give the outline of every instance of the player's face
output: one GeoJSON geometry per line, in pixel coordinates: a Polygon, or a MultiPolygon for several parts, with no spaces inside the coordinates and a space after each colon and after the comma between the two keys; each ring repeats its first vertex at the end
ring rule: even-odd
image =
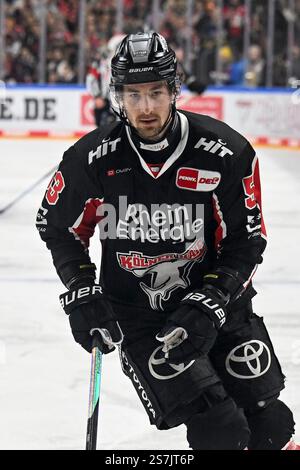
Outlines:
{"type": "Polygon", "coordinates": [[[170,115],[172,99],[172,96],[165,81],[153,82],[143,84],[125,85],[123,91],[123,104],[126,115],[130,123],[141,137],[150,140],[158,140],[164,132],[164,127],[170,115]]]}

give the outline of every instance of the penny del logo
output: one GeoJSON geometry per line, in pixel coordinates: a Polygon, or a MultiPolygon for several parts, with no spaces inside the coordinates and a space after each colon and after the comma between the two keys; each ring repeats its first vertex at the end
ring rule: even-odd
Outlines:
{"type": "Polygon", "coordinates": [[[221,176],[220,172],[199,169],[184,167],[178,169],[176,179],[176,185],[178,188],[183,189],[194,191],[203,191],[205,192],[212,191],[217,188],[221,180],[221,176]]]}

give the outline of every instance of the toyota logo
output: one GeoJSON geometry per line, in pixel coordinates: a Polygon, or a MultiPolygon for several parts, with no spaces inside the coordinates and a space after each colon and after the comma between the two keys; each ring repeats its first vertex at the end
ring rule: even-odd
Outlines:
{"type": "Polygon", "coordinates": [[[228,354],[225,363],[226,368],[229,374],[240,379],[250,379],[257,378],[265,374],[271,366],[271,354],[269,349],[266,344],[258,340],[251,340],[236,347],[228,354]]]}
{"type": "Polygon", "coordinates": [[[177,364],[173,364],[167,363],[165,358],[161,355],[160,357],[155,357],[158,351],[162,350],[164,346],[159,346],[154,350],[149,359],[148,364],[149,370],[152,376],[159,380],[167,380],[176,377],[182,373],[194,364],[195,360],[190,361],[186,366],[184,363],[177,364]]]}

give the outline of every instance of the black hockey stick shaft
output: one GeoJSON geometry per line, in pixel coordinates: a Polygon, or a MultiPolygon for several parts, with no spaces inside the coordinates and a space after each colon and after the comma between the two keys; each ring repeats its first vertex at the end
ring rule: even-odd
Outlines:
{"type": "Polygon", "coordinates": [[[87,426],[86,445],[86,450],[96,450],[97,446],[97,437],[98,423],[99,405],[100,391],[101,379],[102,357],[101,351],[99,347],[101,343],[101,337],[100,333],[96,330],[94,330],[93,335],[92,355],[91,366],[90,382],[89,403],[89,409],[87,426]]]}
{"type": "Polygon", "coordinates": [[[23,191],[15,198],[9,203],[7,205],[0,209],[0,215],[7,211],[8,210],[13,206],[20,200],[29,193],[42,182],[47,178],[51,176],[57,169],[57,164],[55,167],[50,170],[36,181],[36,182],[23,191]]]}

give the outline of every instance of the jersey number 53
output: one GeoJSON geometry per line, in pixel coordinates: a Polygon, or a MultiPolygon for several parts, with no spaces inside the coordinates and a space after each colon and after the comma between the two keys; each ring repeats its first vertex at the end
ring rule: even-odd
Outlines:
{"type": "Polygon", "coordinates": [[[49,205],[55,205],[57,202],[59,198],[60,193],[62,192],[65,187],[65,182],[62,173],[58,170],[50,182],[45,196],[47,201],[49,205]]]}

